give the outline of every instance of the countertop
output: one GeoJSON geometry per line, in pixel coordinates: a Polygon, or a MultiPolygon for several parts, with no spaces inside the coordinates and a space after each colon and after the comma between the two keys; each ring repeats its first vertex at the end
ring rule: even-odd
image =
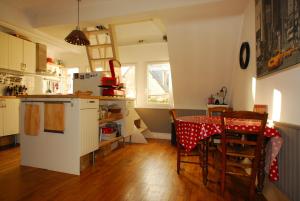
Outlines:
{"type": "Polygon", "coordinates": [[[70,94],[62,95],[46,95],[40,94],[42,95],[21,95],[17,97],[22,98],[55,98],[72,98],[87,99],[91,99],[108,100],[121,100],[119,101],[126,100],[135,100],[133,99],[123,97],[119,97],[105,96],[99,96],[81,95],[70,94]]]}
{"type": "Polygon", "coordinates": [[[13,96],[0,96],[0,99],[15,99],[19,97],[13,96]]]}

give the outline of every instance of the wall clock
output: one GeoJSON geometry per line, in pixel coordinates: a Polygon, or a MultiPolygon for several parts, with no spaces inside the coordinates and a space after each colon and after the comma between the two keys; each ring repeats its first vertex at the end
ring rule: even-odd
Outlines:
{"type": "Polygon", "coordinates": [[[240,68],[243,69],[247,69],[248,65],[249,65],[250,57],[250,47],[248,42],[243,42],[240,49],[240,53],[239,58],[240,68]]]}

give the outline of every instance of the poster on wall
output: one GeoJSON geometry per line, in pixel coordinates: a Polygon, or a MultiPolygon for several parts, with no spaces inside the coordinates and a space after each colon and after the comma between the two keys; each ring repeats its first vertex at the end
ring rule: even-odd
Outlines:
{"type": "Polygon", "coordinates": [[[298,63],[300,63],[300,0],[255,0],[255,17],[256,45],[256,55],[257,73],[257,77],[261,77],[285,69],[289,68],[298,63]]]}

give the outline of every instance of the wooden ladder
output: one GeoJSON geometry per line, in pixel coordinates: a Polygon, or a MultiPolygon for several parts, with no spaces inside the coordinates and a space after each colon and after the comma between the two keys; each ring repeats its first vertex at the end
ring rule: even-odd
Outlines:
{"type": "Polygon", "coordinates": [[[114,26],[109,24],[108,28],[104,28],[102,25],[100,29],[95,27],[96,28],[86,30],[85,33],[90,42],[90,45],[86,47],[87,54],[91,72],[93,72],[97,70],[95,69],[101,67],[103,71],[108,70],[109,64],[108,66],[108,61],[112,59],[117,59],[118,61],[118,53],[116,48],[117,46],[116,44],[114,26]]]}

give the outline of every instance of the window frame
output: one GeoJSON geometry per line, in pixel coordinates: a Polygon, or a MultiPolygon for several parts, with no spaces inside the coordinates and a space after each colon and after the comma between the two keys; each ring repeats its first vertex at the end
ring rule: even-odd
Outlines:
{"type": "MultiPolygon", "coordinates": [[[[149,102],[148,98],[149,94],[149,71],[150,65],[159,64],[169,64],[170,78],[170,80],[168,81],[172,82],[171,69],[170,61],[168,60],[163,60],[161,61],[156,61],[146,62],[146,94],[146,98],[145,102],[147,107],[152,108],[169,108],[172,101],[171,100],[171,94],[172,94],[169,90],[169,99],[168,103],[164,104],[160,103],[157,103],[149,102]]],[[[172,89],[172,83],[169,83],[171,87],[172,89]]]]}
{"type": "MultiPolygon", "coordinates": [[[[134,66],[134,76],[135,82],[134,80],[135,90],[135,98],[129,97],[131,99],[135,99],[136,102],[138,96],[137,91],[137,69],[136,71],[137,67],[137,64],[135,63],[122,63],[120,68],[122,68],[122,66],[134,66]]],[[[121,72],[121,76],[122,78],[122,74],[121,72]]],[[[123,83],[123,80],[122,81],[123,83]]]]}

